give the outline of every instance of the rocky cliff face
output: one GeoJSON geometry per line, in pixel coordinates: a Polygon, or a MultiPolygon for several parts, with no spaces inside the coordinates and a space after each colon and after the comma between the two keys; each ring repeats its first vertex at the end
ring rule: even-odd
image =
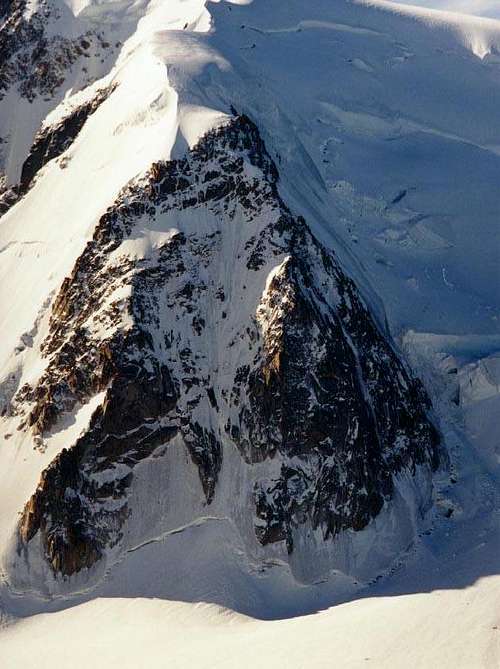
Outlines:
{"type": "Polygon", "coordinates": [[[87,430],[50,463],[24,510],[18,529],[18,554],[40,550],[54,572],[70,575],[93,565],[120,541],[130,512],[128,494],[138,462],[165,454],[173,440],[181,441],[197,469],[206,505],[216,503],[225,456],[237,451],[253,485],[248,508],[256,539],[262,546],[281,543],[293,554],[295,534],[305,523],[319,530],[327,543],[346,530],[361,531],[393,501],[396,476],[415,476],[417,469],[429,477],[439,464],[437,432],[426,415],[430,404],[419,382],[412,378],[335,257],[312,234],[305,220],[292,214],[278,192],[279,176],[255,125],[243,115],[208,133],[183,159],[153,164],[149,172],[132,181],[100,219],[94,234],[52,304],[49,332],[41,348],[46,367],[38,380],[19,389],[10,409],[19,416],[21,429],[34,431],[42,440],[67,415],[102,393],[87,430]]]}
{"type": "MultiPolygon", "coordinates": [[[[4,20],[0,28],[0,99],[3,99],[10,88],[15,87],[20,95],[32,102],[38,97],[52,98],[64,81],[71,67],[78,61],[101,55],[111,46],[100,34],[92,30],[74,39],[57,34],[57,24],[63,13],[68,13],[68,9],[63,5],[59,6],[49,0],[41,3],[33,10],[25,0],[14,0],[0,5],[0,17],[4,14],[4,20]]],[[[93,79],[89,73],[88,84],[93,79]]]]}

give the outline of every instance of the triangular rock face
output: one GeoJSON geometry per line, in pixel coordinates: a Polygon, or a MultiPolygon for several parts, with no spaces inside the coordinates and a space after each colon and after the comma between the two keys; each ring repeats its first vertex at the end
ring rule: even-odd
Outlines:
{"type": "Polygon", "coordinates": [[[41,349],[48,365],[36,384],[21,388],[14,400],[14,409],[22,416],[24,428],[42,434],[57,427],[61,417],[102,392],[104,398],[94,413],[88,430],[59,454],[42,475],[38,489],[27,504],[19,524],[18,552],[42,551],[54,572],[70,575],[95,564],[111,546],[119,547],[130,512],[128,493],[138,461],[163,456],[172,444],[181,441],[198,471],[205,504],[216,504],[226,457],[238,452],[252,490],[242,490],[226,513],[238,527],[243,509],[260,545],[282,542],[292,554],[296,534],[304,524],[320,531],[326,543],[345,530],[361,531],[392,501],[396,476],[415,476],[417,469],[429,478],[438,465],[438,434],[425,414],[430,404],[419,382],[412,379],[334,256],[317,241],[302,218],[293,216],[278,193],[278,173],[253,122],[242,115],[206,135],[183,159],[154,164],[148,173],[130,183],[100,221],[92,238],[53,302],[50,331],[41,349]]]}

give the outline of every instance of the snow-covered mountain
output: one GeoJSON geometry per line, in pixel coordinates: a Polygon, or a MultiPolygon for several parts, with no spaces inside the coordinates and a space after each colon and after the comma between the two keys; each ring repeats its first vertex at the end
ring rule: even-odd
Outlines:
{"type": "MultiPolygon", "coordinates": [[[[452,556],[467,550],[474,565],[462,581],[492,574],[492,549],[500,543],[498,516],[500,296],[500,134],[500,23],[492,20],[376,2],[317,0],[82,2],[16,0],[0,4],[0,305],[3,341],[0,364],[1,435],[0,448],[0,607],[6,621],[109,597],[148,597],[217,604],[260,618],[290,617],[354,597],[455,586],[442,580],[452,556]]],[[[17,649],[18,625],[7,626],[3,640],[17,649]]]]}

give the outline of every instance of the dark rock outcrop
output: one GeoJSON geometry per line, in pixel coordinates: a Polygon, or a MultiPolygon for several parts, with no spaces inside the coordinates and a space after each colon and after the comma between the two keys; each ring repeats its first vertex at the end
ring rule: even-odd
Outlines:
{"type": "Polygon", "coordinates": [[[60,18],[58,9],[48,0],[41,4],[37,11],[28,14],[26,0],[12,0],[1,4],[0,11],[4,11],[4,20],[0,27],[0,101],[10,87],[16,86],[18,94],[32,102],[37,97],[52,98],[65,80],[68,70],[80,59],[90,58],[90,54],[106,50],[110,46],[99,33],[90,31],[72,40],[59,35],[47,35],[46,25],[60,18]]]}
{"type": "Polygon", "coordinates": [[[5,213],[17,202],[21,195],[20,190],[18,186],[9,186],[5,185],[5,180],[0,178],[0,217],[5,213]]]}
{"type": "Polygon", "coordinates": [[[265,543],[285,538],[290,552],[293,546],[293,530],[304,517],[311,517],[313,527],[322,527],[325,540],[345,529],[361,530],[377,515],[393,495],[393,475],[405,469],[414,474],[416,466],[424,464],[437,469],[439,436],[425,414],[430,405],[418,381],[412,379],[362,303],[354,285],[310,235],[303,221],[298,220],[290,237],[289,257],[269,284],[261,309],[273,315],[267,322],[262,363],[250,374],[246,388],[248,399],[239,414],[237,443],[248,461],[253,462],[279,453],[283,461],[280,477],[256,486],[259,539],[265,543]],[[337,290],[337,305],[328,301],[328,287],[325,281],[321,294],[315,270],[320,266],[337,290]]]}

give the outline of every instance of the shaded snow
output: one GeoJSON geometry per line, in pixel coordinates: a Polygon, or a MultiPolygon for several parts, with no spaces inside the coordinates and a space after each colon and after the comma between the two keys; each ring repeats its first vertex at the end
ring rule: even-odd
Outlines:
{"type": "Polygon", "coordinates": [[[306,667],[327,668],[338,665],[345,669],[369,666],[392,669],[407,667],[426,669],[433,666],[469,669],[476,667],[496,667],[499,658],[498,599],[494,596],[496,581],[484,578],[475,588],[458,591],[438,590],[428,593],[390,597],[376,597],[338,606],[308,617],[268,622],[251,619],[211,605],[190,605],[153,599],[98,599],[60,613],[40,615],[4,631],[2,635],[2,656],[5,669],[30,666],[36,656],[36,665],[40,669],[70,665],[76,669],[90,666],[132,668],[148,665],[176,667],[200,666],[206,668],[226,667],[259,668],[275,666],[297,669],[306,667]],[[80,639],[76,653],[74,642],[75,638],[80,639]]]}

